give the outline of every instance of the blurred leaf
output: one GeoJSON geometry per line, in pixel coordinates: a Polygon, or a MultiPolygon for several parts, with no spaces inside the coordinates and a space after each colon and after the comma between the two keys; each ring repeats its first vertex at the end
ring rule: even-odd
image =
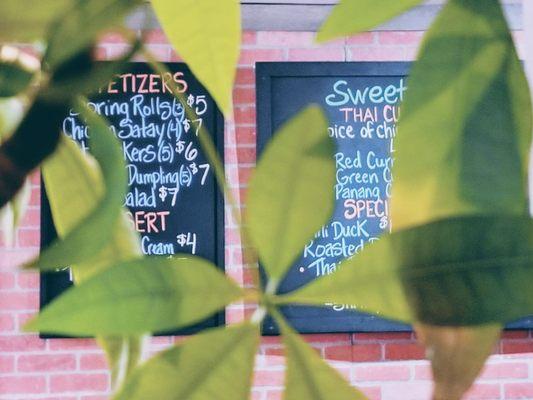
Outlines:
{"type": "Polygon", "coordinates": [[[0,97],[13,97],[26,90],[29,86],[33,78],[40,67],[40,63],[37,58],[24,53],[12,46],[0,46],[0,97]]]}
{"type": "Polygon", "coordinates": [[[281,329],[287,362],[287,369],[285,382],[286,387],[283,400],[299,400],[303,399],[324,400],[328,400],[334,398],[336,400],[348,400],[367,399],[364,395],[356,389],[352,387],[338,372],[329,365],[317,354],[316,350],[312,348],[279,317],[275,319],[281,329]]]}
{"type": "Polygon", "coordinates": [[[8,137],[10,136],[22,119],[24,115],[24,104],[22,99],[17,97],[6,99],[0,99],[0,143],[8,137]]]}
{"type": "MultiPolygon", "coordinates": [[[[126,53],[117,60],[111,60],[103,62],[93,61],[93,56],[90,51],[86,54],[88,58],[87,60],[81,59],[79,62],[67,62],[68,68],[66,72],[63,65],[60,69],[62,73],[60,77],[54,76],[55,79],[52,85],[48,88],[44,94],[50,101],[55,101],[67,98],[74,92],[79,95],[86,96],[96,92],[103,87],[107,86],[119,74],[123,71],[141,46],[141,40],[137,39],[126,53]]],[[[81,54],[82,58],[85,54],[81,54]]]]}
{"type": "Polygon", "coordinates": [[[31,195],[31,184],[29,180],[26,180],[21,189],[13,199],[0,209],[0,232],[3,234],[6,245],[9,247],[13,246],[16,236],[16,231],[26,211],[31,195]]]}
{"type": "MultiPolygon", "coordinates": [[[[52,270],[62,266],[66,266],[85,261],[98,255],[98,251],[104,247],[109,241],[113,232],[113,228],[120,214],[127,188],[126,171],[120,145],[104,120],[84,106],[81,107],[82,115],[86,118],[90,131],[90,141],[92,153],[99,162],[106,187],[105,193],[99,203],[95,203],[93,211],[60,240],[54,242],[42,253],[38,259],[29,264],[26,268],[37,268],[43,270],[52,270]]],[[[71,183],[80,187],[88,184],[87,179],[71,183]]],[[[67,170],[64,174],[68,176],[69,172],[67,170]]],[[[73,186],[74,191],[79,189],[73,186]]]]}
{"type": "Polygon", "coordinates": [[[52,28],[48,39],[49,43],[44,59],[51,70],[55,69],[61,64],[95,42],[98,34],[105,30],[120,24],[125,16],[136,7],[142,4],[143,0],[93,0],[89,1],[76,1],[71,9],[66,11],[63,16],[52,28]]]}
{"type": "Polygon", "coordinates": [[[149,399],[166,400],[184,399],[191,400],[247,400],[250,395],[255,354],[259,343],[259,328],[255,325],[247,323],[241,325],[225,328],[218,328],[193,336],[180,345],[157,355],[137,370],[127,382],[123,390],[114,397],[115,400],[145,400],[149,399]]]}
{"type": "Polygon", "coordinates": [[[119,388],[128,376],[129,373],[134,370],[137,365],[141,362],[144,343],[142,339],[138,336],[107,336],[97,338],[98,345],[104,350],[108,358],[108,362],[111,361],[109,366],[111,375],[111,380],[113,388],[119,388]]]}
{"type": "MultiPolygon", "coordinates": [[[[28,204],[31,192],[31,184],[27,180],[17,195],[0,210],[0,233],[3,234],[4,240],[8,247],[13,246],[16,236],[16,230],[24,214],[28,204]]],[[[24,110],[22,101],[18,98],[0,99],[0,144],[6,139],[16,127],[22,118],[24,110]]]]}
{"type": "Polygon", "coordinates": [[[25,329],[55,334],[84,335],[104,334],[109,335],[127,335],[139,333],[164,331],[184,327],[203,320],[241,296],[242,291],[209,262],[197,257],[181,255],[171,259],[151,257],[125,262],[110,268],[70,289],[58,299],[44,309],[39,316],[27,325],[25,329]]]}
{"type": "Polygon", "coordinates": [[[64,13],[65,9],[69,8],[73,4],[74,0],[48,0],[44,1],[26,0],[2,0],[0,3],[0,41],[5,42],[26,42],[30,40],[43,38],[51,23],[64,13]]]}
{"type": "Polygon", "coordinates": [[[287,123],[275,134],[264,152],[250,181],[247,209],[247,220],[250,236],[258,250],[260,260],[271,278],[279,280],[301,252],[304,246],[330,217],[333,211],[334,203],[333,186],[335,181],[334,144],[327,134],[327,121],[321,109],[315,105],[307,108],[287,123]]]}
{"type": "Polygon", "coordinates": [[[416,325],[415,328],[419,339],[427,348],[428,357],[431,362],[435,387],[433,400],[460,400],[471,386],[480,372],[486,360],[494,350],[502,329],[502,325],[496,324],[477,327],[440,327],[424,325],[416,325]]]}
{"type": "Polygon", "coordinates": [[[152,0],[152,5],[164,31],[174,48],[189,66],[195,76],[211,94],[226,117],[230,117],[232,110],[232,92],[239,56],[241,37],[240,4],[238,0],[152,0]]]}
{"type": "Polygon", "coordinates": [[[316,280],[301,289],[280,298],[282,303],[323,304],[327,302],[356,305],[358,309],[405,322],[420,321],[427,324],[450,326],[478,325],[496,322],[504,323],[533,313],[533,292],[529,289],[533,278],[533,265],[530,261],[533,254],[533,222],[530,217],[500,216],[480,216],[448,219],[384,236],[378,241],[370,245],[361,253],[343,262],[336,273],[316,280]]]}
{"type": "Polygon", "coordinates": [[[386,22],[398,14],[402,13],[422,2],[423,0],[342,0],[334,8],[332,12],[320,29],[317,36],[317,40],[321,42],[348,35],[368,31],[377,26],[386,22]]]}
{"type": "Polygon", "coordinates": [[[391,208],[391,218],[396,230],[451,216],[469,214],[525,214],[527,210],[527,172],[531,135],[531,106],[527,82],[498,0],[450,0],[428,32],[419,58],[412,71],[399,125],[399,131],[395,144],[397,154],[393,169],[394,181],[391,208]]]}

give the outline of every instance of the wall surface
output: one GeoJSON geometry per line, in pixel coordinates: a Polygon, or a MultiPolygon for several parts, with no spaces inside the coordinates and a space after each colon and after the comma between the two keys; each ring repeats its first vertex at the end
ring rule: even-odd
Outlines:
{"type": "MultiPolygon", "coordinates": [[[[9,249],[0,241],[0,399],[40,400],[102,400],[108,398],[109,380],[103,355],[91,339],[59,339],[41,340],[36,335],[21,333],[21,325],[38,311],[39,281],[37,274],[17,272],[16,265],[37,254],[39,242],[39,215],[40,205],[38,176],[34,174],[31,206],[18,232],[15,246],[9,249]]],[[[336,41],[320,47],[313,46],[313,32],[291,32],[260,31],[244,33],[243,46],[234,93],[235,123],[227,124],[225,145],[227,173],[232,189],[240,196],[244,206],[247,183],[256,158],[256,121],[254,63],[258,61],[404,61],[414,59],[423,31],[394,31],[366,33],[349,39],[336,41]]],[[[431,374],[427,362],[423,360],[424,352],[411,333],[358,334],[307,335],[306,339],[348,379],[360,387],[374,400],[404,400],[429,399],[431,374]]],[[[468,399],[533,399],[533,334],[529,331],[505,332],[479,381],[469,394],[468,399]]],[[[284,371],[283,353],[278,337],[263,338],[257,364],[253,393],[254,400],[270,400],[281,399],[284,371]]],[[[237,239],[234,223],[227,217],[226,228],[227,273],[243,285],[251,285],[253,270],[243,268],[241,248],[237,239]]],[[[178,61],[162,33],[156,30],[149,34],[150,48],[161,61],[178,61]]],[[[97,55],[103,59],[114,57],[127,47],[117,38],[109,36],[102,42],[97,55]]],[[[227,318],[230,323],[239,322],[254,309],[236,303],[227,309],[227,318]]],[[[164,337],[151,340],[150,351],[155,352],[167,347],[179,339],[164,337]]],[[[522,41],[521,32],[515,32],[517,40],[522,41]]]]}

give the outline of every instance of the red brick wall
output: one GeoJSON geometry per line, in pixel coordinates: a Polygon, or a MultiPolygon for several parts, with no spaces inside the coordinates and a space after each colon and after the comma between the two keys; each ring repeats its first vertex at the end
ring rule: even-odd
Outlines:
{"type": "MultiPolygon", "coordinates": [[[[17,235],[15,247],[8,249],[0,240],[0,399],[94,400],[107,399],[109,380],[103,356],[91,339],[60,339],[42,340],[34,335],[20,333],[23,322],[38,310],[38,275],[18,272],[15,266],[38,253],[39,235],[39,194],[38,177],[34,176],[30,208],[17,235]]],[[[318,47],[312,44],[313,33],[261,32],[246,32],[243,38],[243,48],[234,93],[235,123],[228,123],[225,142],[227,175],[233,190],[244,200],[247,181],[255,162],[255,109],[254,62],[261,61],[401,61],[414,59],[422,32],[395,32],[367,33],[350,39],[337,41],[318,47]]],[[[431,385],[428,363],[422,360],[423,351],[410,333],[362,334],[306,335],[306,340],[354,384],[360,386],[374,400],[403,400],[428,399],[431,385]]],[[[469,399],[533,399],[533,334],[527,331],[505,333],[481,378],[469,395],[469,399]]],[[[257,363],[253,398],[257,400],[281,399],[284,365],[282,348],[277,337],[263,338],[257,363]]],[[[228,216],[226,231],[227,246],[226,250],[228,274],[244,285],[251,285],[253,270],[243,268],[241,249],[237,239],[235,225],[228,216]]],[[[150,49],[163,61],[178,60],[160,31],[149,34],[150,49]]],[[[112,57],[124,50],[125,45],[113,37],[108,37],[98,50],[102,59],[112,57]]],[[[227,309],[229,322],[236,322],[253,311],[253,307],[236,304],[227,309]]],[[[169,337],[152,339],[150,347],[151,353],[167,347],[175,340],[169,337]]],[[[515,34],[520,42],[521,31],[515,34]]]]}

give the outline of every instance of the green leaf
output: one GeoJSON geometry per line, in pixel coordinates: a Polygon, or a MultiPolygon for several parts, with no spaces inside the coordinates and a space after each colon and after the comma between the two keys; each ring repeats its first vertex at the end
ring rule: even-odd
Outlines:
{"type": "Polygon", "coordinates": [[[333,211],[334,203],[333,185],[335,181],[334,144],[327,134],[327,121],[321,109],[311,105],[286,124],[275,134],[264,152],[250,181],[247,209],[247,220],[250,236],[258,251],[260,259],[271,278],[279,280],[301,252],[304,246],[330,217],[333,211]]]}
{"type": "Polygon", "coordinates": [[[518,58],[498,0],[450,0],[428,33],[419,58],[411,73],[399,125],[399,131],[395,144],[397,152],[393,172],[394,180],[391,208],[391,218],[396,230],[451,216],[470,214],[525,214],[527,210],[527,171],[532,128],[531,121],[531,106],[527,82],[518,58]]]}
{"type": "MultiPolygon", "coordinates": [[[[94,204],[94,210],[60,240],[53,243],[42,253],[38,259],[30,263],[26,268],[37,268],[43,270],[52,270],[62,266],[66,266],[85,261],[97,255],[99,250],[109,241],[113,232],[113,228],[118,219],[127,188],[126,170],[119,143],[103,119],[89,110],[86,106],[82,104],[81,110],[87,121],[90,131],[90,138],[91,150],[101,167],[106,189],[100,202],[94,204]]],[[[79,187],[87,184],[87,180],[76,183],[79,187]]],[[[64,175],[68,176],[70,171],[65,171],[64,175]]]]}
{"type": "Polygon", "coordinates": [[[331,14],[320,29],[317,36],[317,40],[321,42],[356,33],[368,31],[377,26],[384,23],[395,16],[404,12],[422,2],[424,0],[341,0],[339,4],[335,6],[331,14]]]}
{"type": "Polygon", "coordinates": [[[362,400],[367,399],[361,392],[354,388],[334,369],[330,366],[296,333],[279,317],[275,320],[280,325],[287,361],[286,386],[284,400],[299,400],[303,399],[316,400],[328,400],[333,398],[336,400],[362,400]]]}
{"type": "MultiPolygon", "coordinates": [[[[55,226],[59,236],[63,237],[83,220],[101,200],[104,190],[104,184],[100,172],[94,159],[82,152],[75,142],[64,137],[53,156],[45,162],[42,171],[53,216],[55,226]]],[[[112,231],[112,237],[100,251],[97,256],[71,266],[76,282],[82,282],[101,271],[107,269],[111,263],[138,257],[142,254],[139,239],[126,214],[122,213],[112,231]]],[[[121,338],[117,337],[97,337],[99,344],[104,348],[112,374],[112,381],[114,386],[120,385],[122,378],[126,377],[133,368],[142,344],[141,336],[121,338]]]]}
{"type": "Polygon", "coordinates": [[[246,323],[241,325],[227,328],[217,328],[192,337],[180,345],[156,356],[137,370],[127,382],[123,390],[114,397],[115,400],[145,400],[149,399],[166,400],[184,399],[191,400],[247,400],[250,395],[255,354],[259,343],[259,331],[256,325],[246,323]]]}
{"type": "Polygon", "coordinates": [[[112,386],[116,388],[120,387],[127,378],[129,374],[141,361],[144,343],[142,339],[138,336],[108,336],[97,338],[98,345],[104,350],[108,359],[110,369],[112,386]]]}
{"type": "Polygon", "coordinates": [[[58,66],[95,42],[98,34],[121,23],[123,18],[136,7],[144,2],[141,0],[92,0],[90,1],[76,1],[72,8],[68,9],[63,16],[52,28],[48,39],[49,43],[44,59],[51,70],[55,70],[58,66]]]}
{"type": "Polygon", "coordinates": [[[533,277],[533,265],[530,261],[533,254],[533,223],[529,216],[522,217],[510,216],[469,216],[439,221],[387,235],[365,248],[363,252],[343,262],[336,273],[317,280],[297,291],[282,297],[281,303],[323,304],[331,301],[343,304],[354,304],[361,310],[406,322],[420,321],[427,324],[443,326],[462,326],[492,323],[504,323],[533,313],[533,296],[530,287],[533,277]]]}
{"type": "Polygon", "coordinates": [[[0,38],[2,42],[25,42],[31,40],[43,38],[51,23],[73,4],[73,0],[48,0],[44,1],[26,0],[2,0],[0,3],[0,38]]]}
{"type": "Polygon", "coordinates": [[[482,369],[486,360],[493,352],[502,331],[502,326],[497,324],[474,327],[440,327],[424,325],[415,326],[417,337],[426,347],[426,351],[431,362],[435,386],[433,400],[461,400],[463,396],[470,388],[482,369]]]}
{"type": "Polygon", "coordinates": [[[164,31],[175,49],[188,65],[196,77],[206,88],[211,94],[222,111],[227,117],[231,115],[232,109],[232,91],[239,54],[241,35],[240,5],[238,0],[152,0],[152,5],[164,31]]]}
{"type": "Polygon", "coordinates": [[[178,255],[173,259],[151,257],[125,262],[109,268],[72,288],[42,311],[39,316],[25,327],[29,330],[57,334],[80,335],[126,335],[171,330],[191,325],[206,318],[241,296],[243,291],[228,279],[213,265],[207,261],[193,256],[178,255]]]}

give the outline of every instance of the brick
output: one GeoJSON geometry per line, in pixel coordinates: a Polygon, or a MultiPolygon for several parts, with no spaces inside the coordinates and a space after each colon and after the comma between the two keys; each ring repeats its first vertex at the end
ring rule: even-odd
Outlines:
{"type": "Polygon", "coordinates": [[[508,339],[524,339],[529,337],[529,330],[503,330],[501,336],[503,340],[508,339]]]}
{"type": "Polygon", "coordinates": [[[251,146],[245,147],[240,145],[237,149],[237,154],[238,162],[241,164],[255,164],[256,160],[256,150],[255,146],[251,146]]]}
{"type": "Polygon", "coordinates": [[[236,128],[236,139],[238,144],[241,145],[253,144],[254,146],[256,143],[256,130],[255,126],[251,127],[242,127],[242,126],[236,128]]]}
{"type": "Polygon", "coordinates": [[[36,186],[32,188],[29,202],[29,206],[39,206],[40,208],[40,199],[41,201],[40,192],[40,187],[36,186]]]}
{"type": "Polygon", "coordinates": [[[0,373],[10,373],[14,372],[15,368],[15,356],[13,355],[4,355],[0,354],[0,373]]]}
{"type": "Polygon", "coordinates": [[[39,249],[37,248],[27,249],[16,249],[12,251],[5,249],[0,248],[0,268],[14,268],[23,263],[28,261],[38,255],[39,249]]]}
{"type": "Polygon", "coordinates": [[[23,331],[24,328],[23,328],[26,323],[35,316],[35,312],[18,312],[16,316],[17,326],[18,331],[23,331]]]}
{"type": "Polygon", "coordinates": [[[290,47],[310,45],[314,45],[315,33],[313,32],[297,32],[275,31],[259,31],[257,37],[257,41],[258,45],[262,46],[285,47],[290,47]]]}
{"type": "Polygon", "coordinates": [[[376,344],[370,344],[368,345],[359,345],[355,346],[351,345],[329,346],[324,349],[326,358],[330,360],[347,361],[351,362],[356,361],[362,362],[367,361],[375,361],[381,359],[381,346],[376,344]]]}
{"type": "Polygon", "coordinates": [[[377,46],[373,47],[368,47],[350,46],[347,55],[347,61],[405,61],[406,59],[405,53],[403,48],[395,47],[381,47],[377,46]]]}
{"type": "Polygon", "coordinates": [[[37,208],[28,208],[24,214],[20,222],[20,226],[24,228],[39,228],[39,225],[41,221],[41,211],[37,208]]]}
{"type": "Polygon", "coordinates": [[[504,394],[506,399],[533,399],[533,382],[518,382],[516,383],[506,383],[504,386],[504,394]]]}
{"type": "Polygon", "coordinates": [[[252,45],[257,43],[257,33],[254,31],[243,31],[241,41],[242,45],[252,45]]]}
{"type": "Polygon", "coordinates": [[[284,61],[285,57],[284,51],[280,49],[242,49],[238,65],[243,66],[253,66],[256,62],[267,61],[284,61]]]}
{"type": "Polygon", "coordinates": [[[427,363],[423,365],[416,365],[414,368],[414,379],[417,380],[432,380],[432,372],[431,367],[429,363],[427,363]]]}
{"type": "Polygon", "coordinates": [[[377,32],[364,32],[347,38],[345,42],[349,45],[365,45],[374,44],[376,40],[377,34],[377,32]]]}
{"type": "MultiPolygon", "coordinates": [[[[174,52],[170,46],[166,45],[149,45],[148,49],[158,60],[163,62],[174,61],[182,61],[176,58],[174,52]]],[[[134,61],[146,61],[144,57],[140,54],[134,56],[134,61]]]]}
{"type": "Polygon", "coordinates": [[[410,368],[406,365],[368,365],[364,366],[356,366],[354,372],[355,380],[359,382],[376,381],[407,381],[410,377],[410,368]]]}
{"type": "Polygon", "coordinates": [[[254,379],[254,386],[282,386],[284,383],[285,372],[280,370],[260,370],[255,372],[254,379]]]}
{"type": "Polygon", "coordinates": [[[0,314],[0,332],[6,332],[13,331],[15,327],[15,319],[13,315],[11,314],[0,314]]]}
{"type": "Polygon", "coordinates": [[[255,104],[256,97],[255,95],[256,93],[254,87],[248,87],[244,88],[242,87],[238,87],[233,90],[233,99],[234,105],[244,105],[255,104]]]}
{"type": "Polygon", "coordinates": [[[43,393],[46,389],[46,380],[44,376],[6,376],[0,377],[0,394],[32,394],[43,393]]]}
{"type": "Polygon", "coordinates": [[[369,400],[381,400],[382,396],[381,395],[381,387],[377,386],[357,386],[356,388],[367,396],[369,400]]]}
{"type": "Polygon", "coordinates": [[[24,289],[39,289],[40,285],[40,278],[39,273],[35,272],[20,272],[17,276],[17,283],[19,288],[24,289]]]}
{"type": "Polygon", "coordinates": [[[481,400],[500,399],[500,384],[476,384],[465,394],[464,399],[467,400],[481,400]]]}
{"type": "Polygon", "coordinates": [[[249,68],[241,67],[237,69],[237,72],[235,82],[236,85],[248,85],[255,84],[255,72],[253,68],[249,68]]]}
{"type": "Polygon", "coordinates": [[[0,290],[13,289],[15,286],[15,273],[13,272],[0,272],[0,290]]]}
{"type": "Polygon", "coordinates": [[[34,229],[20,228],[17,233],[18,247],[38,247],[40,244],[40,232],[38,229],[34,229]]]}
{"type": "Polygon", "coordinates": [[[154,29],[145,34],[145,43],[149,45],[162,45],[169,44],[167,37],[164,31],[160,29],[154,29]]]}
{"type": "Polygon", "coordinates": [[[364,345],[352,345],[352,360],[356,362],[360,362],[377,361],[382,360],[382,345],[372,344],[366,344],[364,345]]]}
{"type": "Polygon", "coordinates": [[[289,61],[345,61],[346,57],[344,48],[314,48],[312,49],[290,49],[288,57],[289,61]]]}
{"type": "Polygon", "coordinates": [[[3,292],[0,296],[0,310],[37,310],[39,307],[39,291],[22,291],[20,292],[3,292]]]}
{"type": "Polygon", "coordinates": [[[106,357],[102,354],[82,354],[80,357],[80,370],[106,370],[108,366],[107,365],[106,357]]]}
{"type": "Polygon", "coordinates": [[[49,346],[50,350],[67,350],[65,351],[74,350],[97,350],[99,349],[94,339],[84,338],[67,338],[63,339],[54,339],[49,342],[49,346]]]}
{"type": "Polygon", "coordinates": [[[507,379],[519,379],[528,377],[528,364],[524,362],[525,363],[515,362],[509,363],[486,364],[479,378],[479,379],[488,380],[496,379],[500,380],[507,379]]]}
{"type": "Polygon", "coordinates": [[[45,347],[45,340],[40,339],[36,336],[32,335],[19,335],[17,336],[0,336],[0,352],[17,352],[22,351],[43,350],[45,347]]]}
{"type": "Polygon", "coordinates": [[[285,352],[283,347],[271,347],[263,349],[263,351],[264,355],[268,356],[283,357],[285,356],[285,352]]]}
{"type": "Polygon", "coordinates": [[[20,355],[17,361],[17,370],[21,372],[33,372],[56,371],[61,371],[76,370],[76,359],[74,355],[70,354],[32,354],[30,355],[20,355]]]}
{"type": "Polygon", "coordinates": [[[282,400],[283,398],[283,390],[268,390],[266,394],[266,400],[282,400]]]}
{"type": "Polygon", "coordinates": [[[401,344],[399,343],[386,343],[385,346],[385,360],[419,360],[425,358],[425,349],[421,345],[412,343],[401,344]]]}
{"type": "Polygon", "coordinates": [[[420,43],[425,32],[421,31],[404,31],[400,32],[396,31],[383,31],[379,32],[378,39],[380,44],[387,45],[415,45],[420,43]]]}
{"type": "Polygon", "coordinates": [[[501,345],[502,347],[502,353],[506,354],[519,353],[533,353],[533,340],[522,341],[514,340],[504,340],[501,345]]]}
{"type": "Polygon", "coordinates": [[[384,340],[389,341],[396,341],[401,340],[403,341],[408,340],[412,340],[413,336],[412,332],[363,332],[359,333],[353,333],[353,341],[380,341],[384,340]]]}
{"type": "Polygon", "coordinates": [[[65,392],[92,391],[106,391],[109,387],[109,380],[107,374],[100,373],[98,374],[72,374],[52,375],[50,378],[50,390],[52,393],[65,392]]]}
{"type": "Polygon", "coordinates": [[[322,343],[320,344],[328,343],[347,344],[351,344],[351,339],[349,334],[339,333],[341,334],[308,334],[302,335],[305,341],[309,343],[322,343]]]}
{"type": "Polygon", "coordinates": [[[111,44],[116,44],[127,45],[129,44],[128,40],[125,39],[124,36],[118,33],[114,32],[110,32],[105,34],[100,38],[100,43],[111,44]]]}
{"type": "Polygon", "coordinates": [[[396,383],[392,384],[382,384],[382,398],[388,400],[426,400],[431,398],[432,388],[432,384],[428,382],[424,382],[406,383],[405,382],[400,384],[396,383]]]}
{"type": "Polygon", "coordinates": [[[234,108],[234,116],[236,124],[255,124],[256,120],[256,111],[255,106],[238,106],[234,108]]]}

